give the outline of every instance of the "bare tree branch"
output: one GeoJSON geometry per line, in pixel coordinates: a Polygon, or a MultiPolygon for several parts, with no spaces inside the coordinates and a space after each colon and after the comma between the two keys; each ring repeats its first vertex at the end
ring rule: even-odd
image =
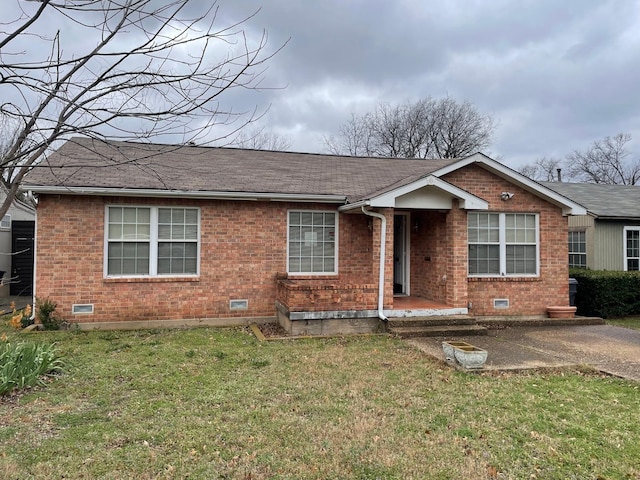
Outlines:
{"type": "Polygon", "coordinates": [[[533,164],[524,166],[518,169],[518,172],[536,181],[545,181],[552,182],[561,180],[558,170],[562,171],[562,160],[560,159],[543,157],[544,158],[537,159],[533,164]]]}
{"type": "Polygon", "coordinates": [[[590,148],[586,150],[575,150],[566,156],[568,168],[572,177],[578,182],[606,184],[637,185],[640,181],[640,157],[633,160],[629,159],[630,153],[625,145],[632,139],[630,134],[619,133],[613,137],[606,137],[602,140],[594,141],[590,148]]]}
{"type": "Polygon", "coordinates": [[[75,135],[126,140],[149,141],[161,135],[172,135],[174,142],[208,144],[236,134],[243,126],[261,117],[257,110],[239,111],[221,106],[219,97],[232,89],[261,89],[267,61],[285,45],[268,52],[266,31],[256,39],[249,39],[242,27],[254,15],[227,26],[217,27],[218,6],[215,2],[206,6],[195,0],[28,0],[14,0],[23,8],[21,16],[0,25],[0,116],[14,126],[15,134],[6,145],[0,157],[2,180],[10,193],[0,209],[0,217],[6,212],[25,174],[42,160],[59,141],[75,135]],[[71,25],[85,36],[81,45],[67,45],[64,32],[71,25]],[[205,8],[198,14],[189,17],[186,12],[196,6],[205,8]],[[226,133],[215,133],[214,129],[223,125],[226,133]]]}
{"type": "Polygon", "coordinates": [[[448,97],[438,100],[428,98],[395,106],[385,103],[380,103],[373,112],[360,116],[353,114],[350,120],[339,128],[339,137],[324,138],[325,145],[331,153],[357,155],[414,158],[448,158],[461,157],[487,148],[491,142],[491,136],[495,127],[492,117],[480,114],[476,108],[468,102],[459,103],[448,97]]]}

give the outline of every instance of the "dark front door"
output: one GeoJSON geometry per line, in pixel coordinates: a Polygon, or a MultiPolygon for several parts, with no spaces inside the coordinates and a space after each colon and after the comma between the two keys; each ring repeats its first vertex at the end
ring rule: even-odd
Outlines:
{"type": "Polygon", "coordinates": [[[408,270],[407,265],[407,215],[394,215],[394,294],[399,295],[404,295],[408,294],[407,274],[408,270]]]}
{"type": "Polygon", "coordinates": [[[35,221],[12,221],[12,259],[10,291],[10,295],[14,296],[19,295],[33,295],[34,253],[34,243],[35,221]]]}

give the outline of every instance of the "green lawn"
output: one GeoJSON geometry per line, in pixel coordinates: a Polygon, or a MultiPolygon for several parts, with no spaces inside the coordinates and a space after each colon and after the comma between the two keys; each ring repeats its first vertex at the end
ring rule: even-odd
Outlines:
{"type": "Polygon", "coordinates": [[[614,319],[606,319],[606,323],[611,325],[620,326],[633,329],[640,330],[640,317],[626,317],[628,318],[614,319]]]}
{"type": "Polygon", "coordinates": [[[482,375],[453,371],[397,339],[383,336],[270,342],[258,342],[247,329],[204,329],[125,332],[46,332],[27,334],[8,332],[10,341],[55,341],[69,364],[67,372],[40,388],[0,400],[0,478],[15,479],[337,479],[533,479],[640,479],[640,393],[639,384],[575,371],[520,375],[482,375]]]}

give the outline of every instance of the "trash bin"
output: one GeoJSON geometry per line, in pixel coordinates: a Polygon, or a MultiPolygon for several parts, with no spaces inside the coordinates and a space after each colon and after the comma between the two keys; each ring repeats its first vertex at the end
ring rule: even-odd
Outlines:
{"type": "Polygon", "coordinates": [[[578,287],[578,281],[574,278],[569,278],[569,302],[570,306],[575,306],[575,299],[578,287]]]}

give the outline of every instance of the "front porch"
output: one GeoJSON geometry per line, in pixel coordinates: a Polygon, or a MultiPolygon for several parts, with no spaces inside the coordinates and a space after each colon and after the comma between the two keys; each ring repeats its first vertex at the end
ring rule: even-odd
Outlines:
{"type": "MultiPolygon", "coordinates": [[[[324,280],[316,278],[291,279],[282,274],[277,281],[277,292],[276,307],[279,323],[291,335],[324,335],[366,333],[386,331],[387,325],[381,319],[377,308],[378,288],[377,284],[342,284],[335,280],[324,280]]],[[[393,296],[390,305],[386,305],[382,312],[385,318],[433,317],[454,319],[467,314],[467,308],[456,308],[446,304],[416,296],[393,296]]]]}
{"type": "Polygon", "coordinates": [[[431,300],[418,296],[394,296],[393,301],[393,305],[391,309],[384,309],[384,315],[390,318],[409,317],[441,316],[460,315],[465,315],[469,312],[467,308],[457,308],[444,303],[431,300]]]}

